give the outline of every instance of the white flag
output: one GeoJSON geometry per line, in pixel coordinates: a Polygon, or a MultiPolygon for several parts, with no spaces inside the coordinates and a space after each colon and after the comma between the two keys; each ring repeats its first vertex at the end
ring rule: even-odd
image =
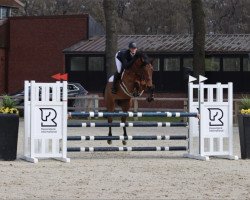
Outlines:
{"type": "Polygon", "coordinates": [[[189,83],[194,81],[197,80],[195,77],[189,75],[189,80],[188,81],[189,83]]]}
{"type": "Polygon", "coordinates": [[[205,82],[203,81],[207,80],[207,78],[201,75],[199,75],[199,83],[201,82],[205,82]]]}

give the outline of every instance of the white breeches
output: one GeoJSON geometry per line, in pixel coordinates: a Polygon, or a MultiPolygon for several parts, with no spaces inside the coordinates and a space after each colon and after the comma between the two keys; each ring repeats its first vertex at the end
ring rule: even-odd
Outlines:
{"type": "Polygon", "coordinates": [[[117,60],[117,56],[118,52],[117,54],[116,52],[115,59],[117,70],[118,73],[121,73],[122,65],[121,61],[118,59],[117,60]]]}

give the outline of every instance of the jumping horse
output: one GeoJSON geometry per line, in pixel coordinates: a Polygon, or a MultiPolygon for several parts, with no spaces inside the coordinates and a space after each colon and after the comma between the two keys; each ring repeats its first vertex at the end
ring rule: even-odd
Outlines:
{"type": "MultiPolygon", "coordinates": [[[[154,100],[154,87],[152,83],[153,68],[152,63],[149,59],[146,54],[139,52],[134,56],[131,66],[123,71],[119,84],[118,89],[116,94],[111,93],[112,83],[112,76],[108,81],[105,88],[104,96],[106,107],[108,112],[114,112],[116,105],[120,106],[123,112],[128,112],[132,105],[132,97],[138,97],[142,95],[144,91],[148,93],[147,101],[150,102],[154,100]]],[[[123,135],[127,137],[126,127],[123,127],[123,135]]],[[[108,136],[112,136],[112,127],[109,127],[109,131],[108,136]]],[[[126,123],[126,117],[121,117],[121,122],[126,123]]],[[[112,117],[108,117],[108,123],[112,123],[113,120],[112,117]]],[[[107,140],[108,144],[112,144],[112,140],[107,140]]],[[[124,140],[122,140],[123,145],[126,145],[127,142],[124,140]]]]}

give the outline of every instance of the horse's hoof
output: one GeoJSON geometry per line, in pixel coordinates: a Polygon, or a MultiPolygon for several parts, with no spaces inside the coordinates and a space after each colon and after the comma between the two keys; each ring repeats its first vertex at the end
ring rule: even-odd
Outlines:
{"type": "Polygon", "coordinates": [[[127,143],[128,142],[124,140],[122,141],[123,145],[126,145],[127,143]]]}
{"type": "Polygon", "coordinates": [[[112,141],[111,140],[107,140],[107,142],[110,146],[112,143],[112,141]]]}

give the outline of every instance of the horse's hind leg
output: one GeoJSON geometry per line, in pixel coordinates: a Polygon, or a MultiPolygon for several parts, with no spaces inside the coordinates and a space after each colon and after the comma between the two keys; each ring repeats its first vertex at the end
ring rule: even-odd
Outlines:
{"type": "MultiPolygon", "coordinates": [[[[111,88],[112,84],[110,83],[108,83],[106,87],[104,96],[105,98],[106,107],[108,112],[114,112],[115,108],[115,101],[113,95],[111,93],[111,88]]],[[[108,136],[112,136],[112,127],[109,127],[109,131],[108,136]]],[[[113,120],[112,117],[108,117],[108,123],[112,123],[113,120]]],[[[107,140],[108,145],[109,144],[112,144],[112,140],[107,140]]]]}
{"type": "MultiPolygon", "coordinates": [[[[126,136],[127,136],[127,134],[126,127],[123,127],[123,133],[124,131],[123,135],[126,136]]],[[[126,117],[121,117],[121,122],[124,123],[126,122],[126,117]]],[[[126,140],[122,140],[123,145],[126,145],[127,143],[127,141],[126,140]]]]}
{"type": "MultiPolygon", "coordinates": [[[[109,131],[108,136],[112,136],[112,127],[109,127],[109,131]]],[[[113,120],[112,117],[108,117],[108,123],[112,123],[113,120]]],[[[112,140],[107,140],[107,142],[110,146],[112,144],[112,140]]]]}
{"type": "MultiPolygon", "coordinates": [[[[124,100],[121,105],[123,113],[124,112],[128,112],[128,111],[130,108],[132,104],[132,103],[131,99],[127,99],[129,100],[124,100]]],[[[123,134],[126,138],[127,134],[126,127],[123,127],[123,134]]],[[[121,119],[122,123],[125,123],[126,122],[126,118],[128,117],[122,117],[121,119]]],[[[126,142],[128,141],[124,140],[122,141],[123,145],[125,145],[128,143],[126,142]]]]}

